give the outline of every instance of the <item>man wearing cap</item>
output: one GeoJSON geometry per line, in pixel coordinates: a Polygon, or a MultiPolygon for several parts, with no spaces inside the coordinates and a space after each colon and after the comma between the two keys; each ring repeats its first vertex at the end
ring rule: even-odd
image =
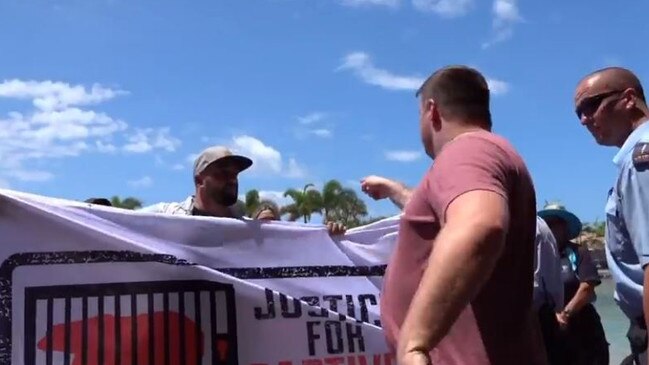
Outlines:
{"type": "Polygon", "coordinates": [[[571,241],[579,236],[582,228],[582,224],[578,217],[566,209],[563,205],[556,203],[549,203],[537,214],[543,218],[551,230],[558,245],[561,257],[561,275],[566,303],[555,317],[562,329],[562,343],[557,345],[566,349],[564,359],[567,364],[603,365],[609,363],[608,343],[606,339],[600,316],[593,304],[596,298],[595,289],[601,282],[599,274],[588,249],[585,245],[579,245],[571,241]]]}
{"type": "Polygon", "coordinates": [[[162,203],[142,209],[141,211],[171,214],[212,216],[219,217],[242,218],[244,214],[243,210],[237,209],[238,193],[238,174],[252,166],[252,160],[244,156],[234,154],[224,146],[214,146],[203,150],[195,160],[193,171],[193,176],[196,193],[180,203],[162,203]]]}
{"type": "Polygon", "coordinates": [[[647,324],[649,309],[649,294],[644,284],[649,276],[649,197],[649,122],[649,113],[643,89],[637,76],[627,69],[616,67],[610,67],[593,72],[582,79],[577,86],[574,99],[576,112],[581,124],[588,128],[598,144],[605,146],[616,146],[620,149],[613,160],[619,171],[617,179],[609,193],[606,209],[606,246],[607,262],[616,285],[615,298],[620,307],[630,320],[631,325],[627,336],[630,342],[632,355],[628,359],[628,363],[645,364],[649,363],[647,356],[647,324]]]}
{"type": "MultiPolygon", "coordinates": [[[[180,203],[161,203],[141,209],[140,211],[158,213],[188,215],[197,215],[243,219],[245,215],[244,209],[238,204],[238,177],[239,173],[249,168],[253,163],[248,157],[234,154],[224,146],[213,146],[202,151],[194,162],[193,176],[196,193],[180,203]]],[[[343,224],[334,222],[327,222],[326,226],[329,233],[333,236],[345,234],[347,228],[343,224]]]]}

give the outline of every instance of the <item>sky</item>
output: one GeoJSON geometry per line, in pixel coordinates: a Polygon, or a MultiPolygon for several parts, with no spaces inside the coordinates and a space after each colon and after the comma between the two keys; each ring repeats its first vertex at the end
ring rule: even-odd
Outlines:
{"type": "MultiPolygon", "coordinates": [[[[617,175],[611,160],[617,149],[600,147],[578,121],[571,98],[579,78],[598,68],[615,65],[631,68],[643,82],[649,82],[648,51],[643,51],[649,30],[642,15],[649,12],[649,2],[631,0],[623,6],[612,1],[586,0],[546,2],[526,0],[200,0],[185,1],[69,0],[0,0],[0,187],[50,196],[82,200],[89,197],[136,196],[146,204],[182,200],[193,192],[191,165],[196,154],[210,145],[224,145],[255,160],[254,168],[240,175],[240,193],[254,188],[284,204],[284,190],[336,179],[357,190],[360,178],[375,173],[415,186],[432,162],[423,152],[418,128],[418,103],[414,93],[424,79],[436,69],[451,64],[465,64],[479,69],[489,80],[494,131],[510,139],[526,161],[534,179],[540,208],[546,200],[559,200],[586,221],[601,220],[607,192],[617,175]]],[[[390,203],[367,200],[370,215],[389,215],[398,212],[390,203]]]]}

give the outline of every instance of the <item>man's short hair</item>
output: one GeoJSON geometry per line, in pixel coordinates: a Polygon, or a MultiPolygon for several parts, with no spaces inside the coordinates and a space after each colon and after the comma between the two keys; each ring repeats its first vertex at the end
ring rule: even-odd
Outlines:
{"type": "Polygon", "coordinates": [[[489,104],[490,100],[489,86],[483,75],[478,71],[470,67],[459,65],[445,67],[434,72],[422,85],[415,95],[419,98],[420,94],[423,100],[433,99],[440,109],[441,114],[448,118],[482,121],[490,128],[492,124],[489,104]]]}
{"type": "Polygon", "coordinates": [[[596,70],[592,72],[583,78],[582,77],[582,81],[595,75],[610,72],[617,76],[618,80],[624,82],[629,87],[635,90],[639,99],[644,103],[646,102],[644,91],[640,81],[634,73],[628,69],[621,67],[615,66],[611,66],[596,70]]]}

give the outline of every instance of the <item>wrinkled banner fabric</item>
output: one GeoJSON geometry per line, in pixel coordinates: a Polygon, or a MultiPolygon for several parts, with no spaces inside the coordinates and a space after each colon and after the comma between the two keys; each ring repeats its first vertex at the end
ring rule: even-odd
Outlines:
{"type": "Polygon", "coordinates": [[[399,218],[394,217],[351,230],[343,237],[332,239],[322,226],[293,224],[282,222],[265,223],[205,217],[169,216],[131,211],[4,190],[0,192],[0,365],[144,365],[205,364],[246,365],[393,365],[380,325],[379,294],[387,260],[395,244],[399,218]]]}

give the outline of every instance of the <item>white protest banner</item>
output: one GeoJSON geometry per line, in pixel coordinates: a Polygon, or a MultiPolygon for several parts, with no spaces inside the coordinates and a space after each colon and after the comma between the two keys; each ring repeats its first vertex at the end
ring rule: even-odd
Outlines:
{"type": "Polygon", "coordinates": [[[386,346],[379,319],[379,294],[385,265],[395,243],[399,217],[392,218],[352,230],[340,239],[331,239],[323,227],[276,222],[271,223],[202,217],[156,215],[51,198],[0,189],[0,365],[138,365],[211,364],[246,365],[395,365],[386,346]]]}

